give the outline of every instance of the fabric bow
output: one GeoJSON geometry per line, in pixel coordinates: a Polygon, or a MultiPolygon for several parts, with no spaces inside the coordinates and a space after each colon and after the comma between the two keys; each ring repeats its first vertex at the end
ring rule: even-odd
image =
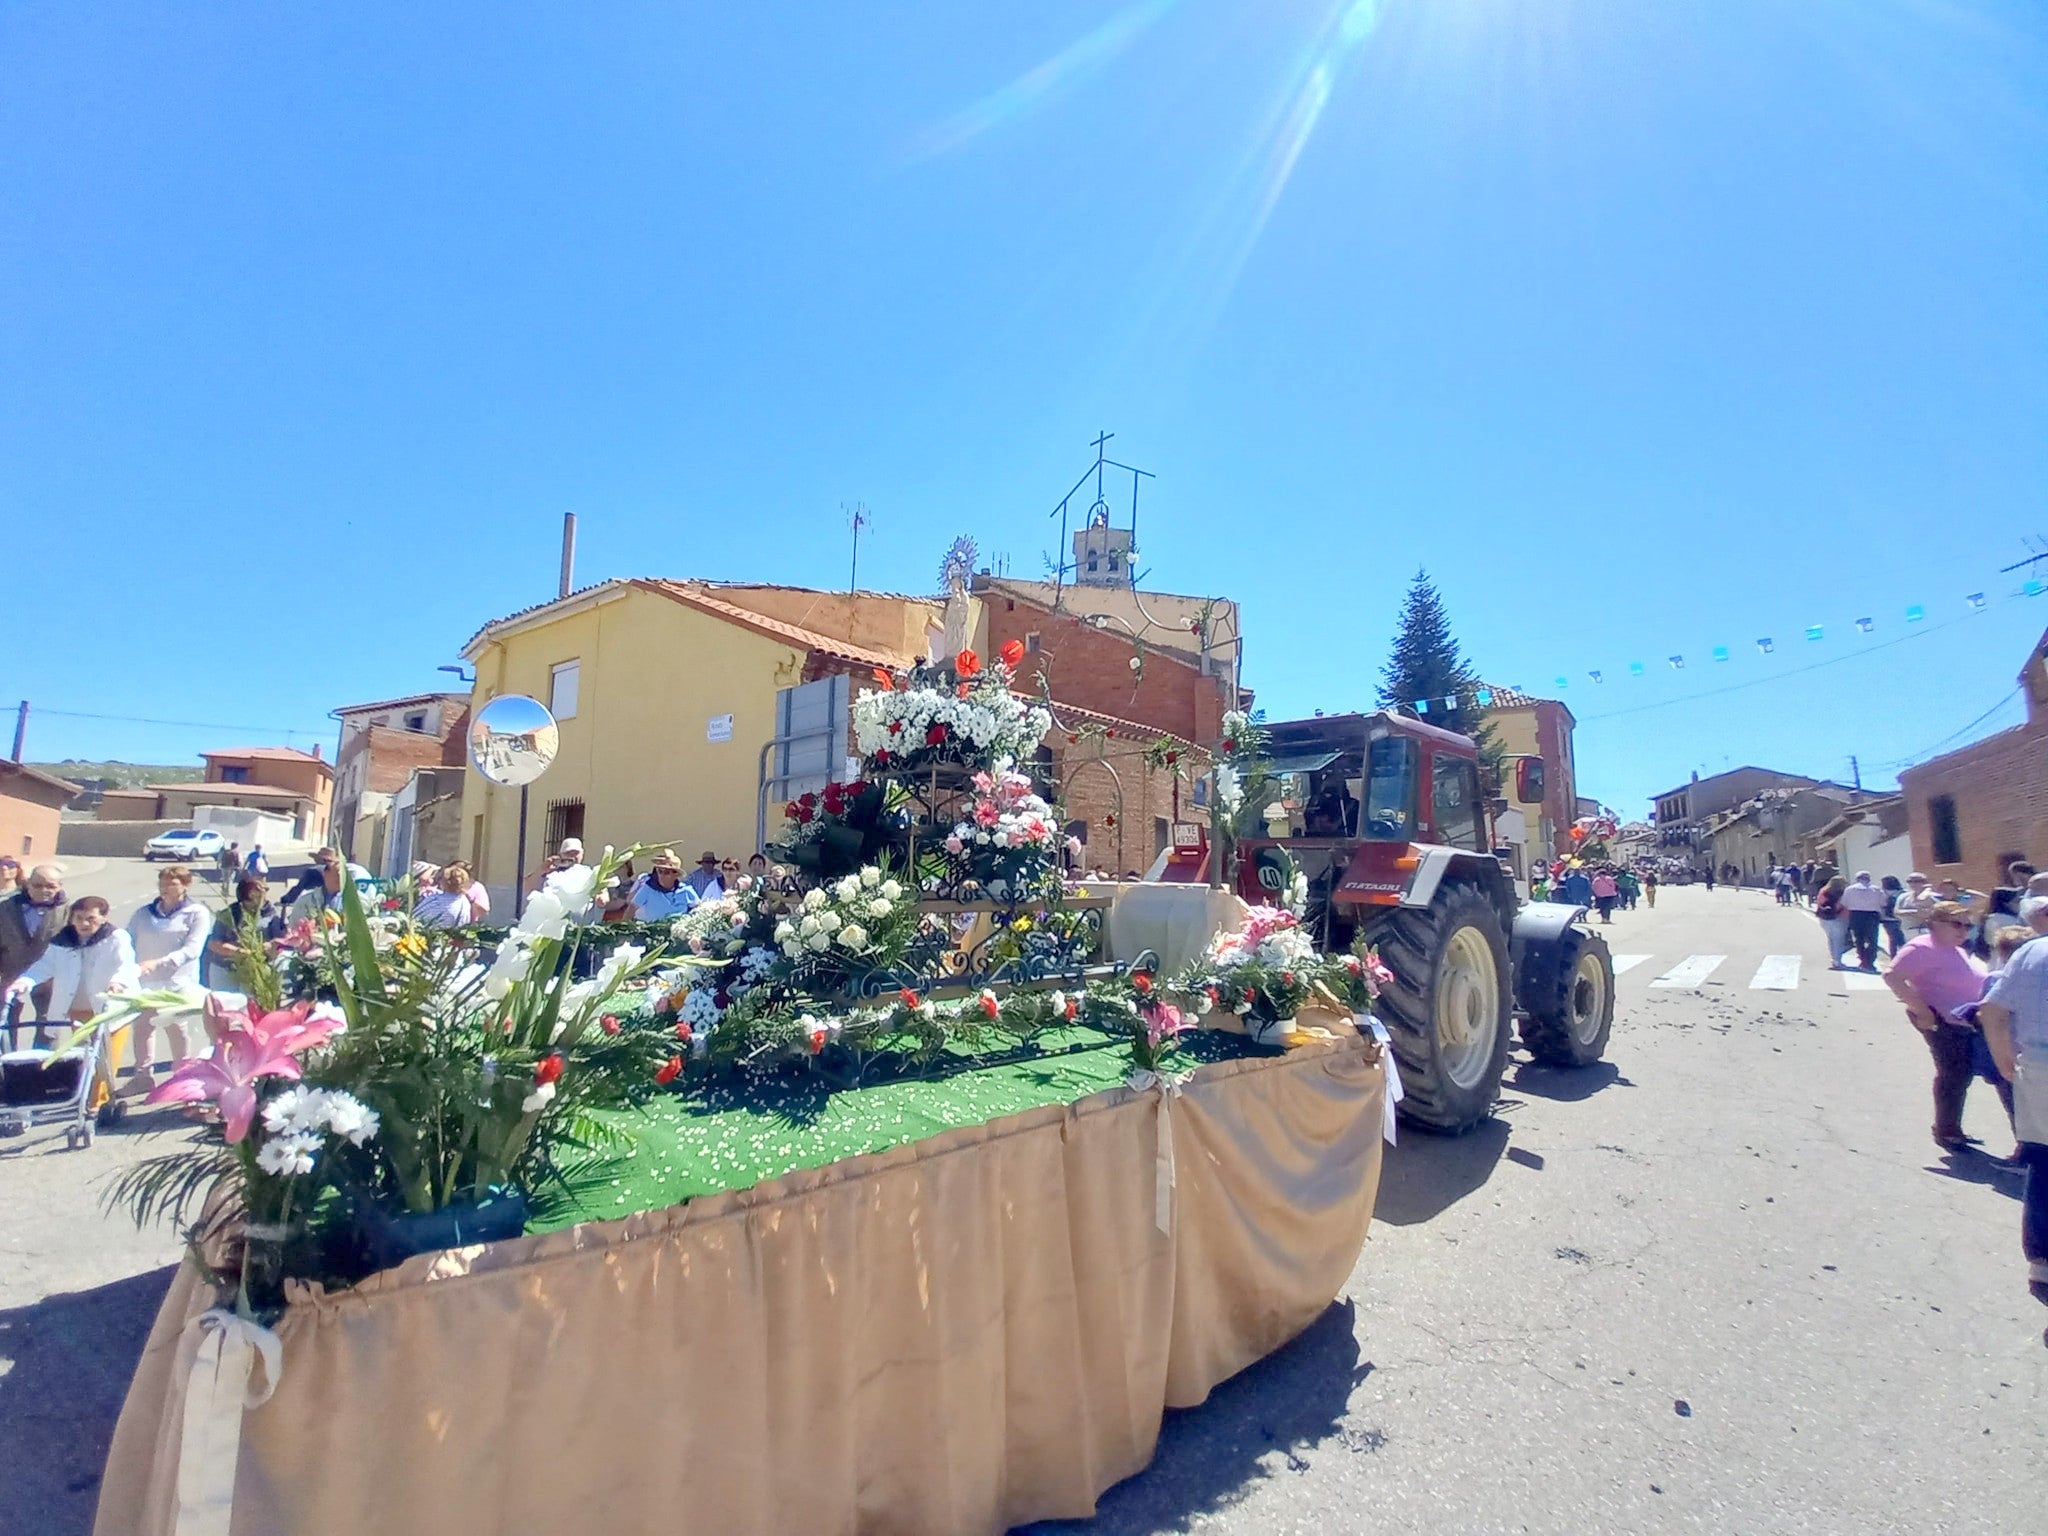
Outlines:
{"type": "Polygon", "coordinates": [[[1149,1069],[1137,1069],[1127,1076],[1125,1084],[1138,1094],[1159,1089],[1155,1162],[1155,1224],[1161,1232],[1170,1235],[1172,1228],[1173,1193],[1177,1178],[1172,1138],[1169,1101],[1183,1091],[1190,1073],[1163,1073],[1149,1069]]]}

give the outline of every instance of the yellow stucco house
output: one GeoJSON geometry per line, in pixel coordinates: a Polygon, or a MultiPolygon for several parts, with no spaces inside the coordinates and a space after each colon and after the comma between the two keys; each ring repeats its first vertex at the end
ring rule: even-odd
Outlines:
{"type": "MultiPolygon", "coordinates": [[[[564,835],[580,836],[593,854],[602,844],[660,843],[675,847],[689,865],[705,850],[743,861],[756,850],[763,750],[775,735],[778,691],[843,673],[857,694],[876,666],[901,669],[930,650],[943,627],[941,600],[873,592],[827,592],[780,586],[621,578],[487,623],[464,647],[462,656],[476,668],[471,719],[492,697],[526,693],[550,707],[560,724],[560,755],[529,791],[528,873],[564,835]]],[[[493,894],[509,894],[515,882],[519,790],[491,784],[472,770],[462,796],[462,847],[493,894]]],[[[768,836],[779,831],[780,816],[770,814],[768,836]]]]}

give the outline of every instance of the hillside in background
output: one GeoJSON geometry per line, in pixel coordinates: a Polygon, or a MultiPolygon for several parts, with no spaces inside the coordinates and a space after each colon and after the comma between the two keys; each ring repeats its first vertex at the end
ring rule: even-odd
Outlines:
{"type": "Polygon", "coordinates": [[[27,766],[78,783],[99,778],[107,788],[128,788],[151,784],[200,782],[205,771],[200,765],[162,765],[66,760],[59,762],[32,763],[27,766]]]}

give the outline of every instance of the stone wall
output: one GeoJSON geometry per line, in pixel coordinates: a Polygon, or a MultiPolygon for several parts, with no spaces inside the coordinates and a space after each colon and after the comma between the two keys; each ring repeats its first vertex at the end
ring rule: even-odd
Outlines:
{"type": "Polygon", "coordinates": [[[59,856],[88,857],[141,857],[146,840],[161,833],[190,826],[185,819],[140,821],[65,820],[58,830],[56,851],[59,856]]]}

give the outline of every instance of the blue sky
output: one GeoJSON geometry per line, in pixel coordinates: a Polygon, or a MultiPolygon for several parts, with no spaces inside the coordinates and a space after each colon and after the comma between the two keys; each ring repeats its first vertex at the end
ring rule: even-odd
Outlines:
{"type": "Polygon", "coordinates": [[[1483,674],[1542,692],[1569,676],[1583,788],[1632,813],[1685,774],[1749,761],[1832,775],[1920,755],[1989,710],[1980,731],[2018,719],[2012,679],[2048,608],[1999,574],[2048,523],[2048,14],[2030,0],[1359,0],[1051,0],[1030,6],[758,4],[8,6],[0,23],[0,550],[14,600],[0,614],[0,698],[35,702],[29,755],[171,760],[291,729],[330,739],[333,705],[429,688],[479,622],[552,594],[560,513],[581,514],[580,580],[632,573],[843,583],[848,499],[870,504],[863,583],[924,591],[957,532],[1033,574],[1056,539],[1046,515],[1106,426],[1124,458],[1152,470],[1140,540],[1154,586],[1234,595],[1247,610],[1249,680],[1275,715],[1368,702],[1407,579],[1427,564],[1483,674]]]}

